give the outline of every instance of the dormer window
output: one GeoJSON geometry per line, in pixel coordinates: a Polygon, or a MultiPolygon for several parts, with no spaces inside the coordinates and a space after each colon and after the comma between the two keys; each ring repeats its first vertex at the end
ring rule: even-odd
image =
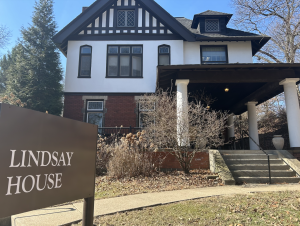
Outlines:
{"type": "Polygon", "coordinates": [[[117,14],[117,26],[120,27],[134,27],[135,25],[135,10],[119,10],[117,14]]]}
{"type": "Polygon", "coordinates": [[[206,19],[205,22],[205,31],[208,32],[218,32],[220,31],[219,24],[219,19],[206,19]]]}

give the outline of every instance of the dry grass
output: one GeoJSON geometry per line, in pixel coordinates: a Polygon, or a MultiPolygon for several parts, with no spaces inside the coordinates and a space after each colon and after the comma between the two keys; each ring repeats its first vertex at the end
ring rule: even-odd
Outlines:
{"type": "Polygon", "coordinates": [[[222,182],[219,178],[217,179],[207,179],[206,176],[209,175],[216,175],[207,170],[192,170],[190,174],[186,175],[183,171],[176,171],[164,173],[162,172],[156,174],[149,177],[145,177],[143,176],[131,178],[117,179],[112,177],[104,176],[100,176],[96,178],[95,197],[97,199],[108,198],[135,194],[156,192],[176,190],[198,188],[204,187],[223,186],[222,182]]]}
{"type": "Polygon", "coordinates": [[[210,226],[219,225],[237,225],[241,226],[256,225],[299,225],[300,221],[300,191],[291,191],[287,192],[258,193],[254,194],[219,197],[204,198],[197,200],[181,202],[167,205],[148,208],[141,210],[122,213],[95,218],[95,225],[100,226],[104,225],[108,226],[117,225],[139,226],[148,225],[167,225],[171,226],[184,225],[206,225],[210,226]]]}

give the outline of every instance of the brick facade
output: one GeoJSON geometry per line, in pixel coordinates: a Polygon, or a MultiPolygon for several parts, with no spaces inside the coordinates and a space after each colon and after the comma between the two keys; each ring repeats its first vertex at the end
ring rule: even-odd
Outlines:
{"type": "Polygon", "coordinates": [[[64,108],[63,117],[80,121],[83,121],[83,115],[82,110],[84,106],[84,101],[82,100],[82,96],[78,95],[65,95],[64,104],[64,108]]]}
{"type": "MultiPolygon", "coordinates": [[[[137,127],[138,125],[138,111],[134,97],[135,96],[108,96],[105,101],[104,112],[104,122],[103,127],[113,127],[117,126],[130,127],[128,126],[137,127]]],[[[80,121],[84,120],[84,112],[86,107],[85,102],[82,95],[65,95],[64,106],[64,117],[80,121]]]]}
{"type": "Polygon", "coordinates": [[[115,127],[115,126],[119,127],[122,125],[123,127],[127,127],[131,126],[133,127],[137,127],[137,118],[138,116],[134,96],[108,96],[108,98],[105,105],[106,111],[104,118],[104,123],[105,127],[115,127]]]}
{"type": "MultiPolygon", "coordinates": [[[[169,153],[163,152],[156,152],[153,157],[156,160],[165,158],[163,162],[162,161],[161,169],[173,169],[182,170],[182,169],[178,161],[175,156],[169,153]]],[[[191,170],[194,169],[209,169],[209,153],[207,152],[199,152],[197,153],[196,153],[194,158],[191,164],[191,170]]]]}

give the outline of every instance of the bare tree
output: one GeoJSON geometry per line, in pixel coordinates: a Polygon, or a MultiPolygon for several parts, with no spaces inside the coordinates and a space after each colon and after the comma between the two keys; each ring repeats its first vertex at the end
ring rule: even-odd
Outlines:
{"type": "Polygon", "coordinates": [[[299,52],[300,44],[300,0],[232,0],[232,3],[235,9],[237,18],[234,21],[238,27],[254,32],[271,37],[272,38],[266,45],[256,56],[258,60],[262,60],[263,62],[274,63],[292,63],[299,62],[300,50],[299,52]]]}
{"type": "Polygon", "coordinates": [[[187,109],[182,112],[178,112],[176,94],[160,91],[156,92],[158,93],[146,95],[140,98],[138,102],[143,113],[142,118],[146,133],[145,134],[146,138],[154,145],[154,148],[169,149],[171,154],[175,155],[185,173],[189,174],[190,167],[195,154],[202,151],[224,145],[224,139],[221,137],[223,132],[226,127],[227,113],[211,110],[202,104],[201,100],[197,100],[187,103],[187,109]],[[188,119],[184,120],[179,119],[178,115],[182,115],[180,114],[186,115],[188,119]]]}
{"type": "Polygon", "coordinates": [[[0,49],[4,48],[8,43],[9,41],[10,36],[11,38],[11,33],[6,26],[0,25],[0,49]]]}

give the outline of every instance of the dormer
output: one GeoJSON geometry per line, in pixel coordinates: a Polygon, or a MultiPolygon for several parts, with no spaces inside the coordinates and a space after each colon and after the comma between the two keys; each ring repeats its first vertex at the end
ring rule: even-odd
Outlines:
{"type": "Polygon", "coordinates": [[[208,10],[207,11],[197,14],[195,14],[193,20],[191,28],[196,29],[198,29],[201,34],[208,33],[216,33],[225,34],[227,25],[232,16],[232,14],[228,14],[220,12],[208,10]]]}

